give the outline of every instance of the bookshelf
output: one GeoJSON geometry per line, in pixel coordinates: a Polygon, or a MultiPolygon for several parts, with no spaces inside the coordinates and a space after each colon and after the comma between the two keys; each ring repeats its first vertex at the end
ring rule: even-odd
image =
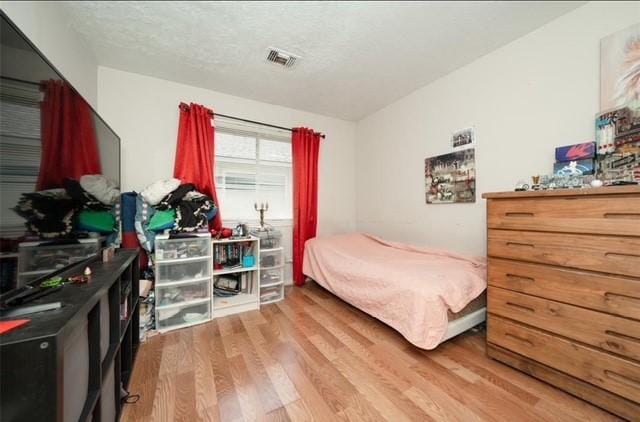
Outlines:
{"type": "Polygon", "coordinates": [[[260,243],[257,237],[250,236],[244,238],[212,239],[213,263],[213,278],[212,282],[213,300],[213,318],[259,309],[260,305],[260,267],[259,263],[260,253],[260,243]],[[246,257],[253,257],[253,265],[242,261],[246,257]]]}

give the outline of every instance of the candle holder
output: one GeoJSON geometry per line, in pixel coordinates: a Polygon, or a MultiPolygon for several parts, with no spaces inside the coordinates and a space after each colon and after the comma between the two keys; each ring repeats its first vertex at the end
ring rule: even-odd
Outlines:
{"type": "Polygon", "coordinates": [[[260,203],[260,207],[258,209],[258,205],[257,203],[258,202],[254,203],[254,209],[259,212],[260,218],[260,226],[259,230],[261,231],[265,231],[264,214],[269,209],[269,205],[268,202],[264,203],[260,203]]]}

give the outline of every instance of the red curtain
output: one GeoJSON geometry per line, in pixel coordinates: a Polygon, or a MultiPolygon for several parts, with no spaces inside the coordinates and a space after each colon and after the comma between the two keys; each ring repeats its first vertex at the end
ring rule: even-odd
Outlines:
{"type": "Polygon", "coordinates": [[[311,129],[305,128],[294,128],[292,138],[293,184],[293,216],[294,220],[293,235],[293,278],[296,285],[303,285],[305,278],[302,271],[305,241],[315,237],[317,228],[317,199],[318,177],[318,161],[320,141],[320,134],[311,129]]]}
{"type": "Polygon", "coordinates": [[[220,214],[220,205],[217,199],[214,177],[214,128],[212,124],[213,114],[212,110],[200,105],[192,103],[188,105],[181,102],[176,155],[174,170],[174,177],[185,183],[193,183],[198,191],[212,198],[218,209],[216,216],[209,224],[214,230],[221,230],[222,222],[220,214]]]}
{"type": "Polygon", "coordinates": [[[40,170],[35,190],[41,190],[62,187],[62,183],[65,178],[77,179],[86,174],[101,174],[100,158],[93,121],[93,114],[87,102],[67,83],[59,80],[50,80],[43,83],[44,98],[41,104],[41,142],[42,146],[40,170]]]}

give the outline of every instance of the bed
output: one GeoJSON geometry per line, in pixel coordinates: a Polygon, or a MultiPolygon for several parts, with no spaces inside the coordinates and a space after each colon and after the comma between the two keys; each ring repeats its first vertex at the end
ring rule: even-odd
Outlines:
{"type": "Polygon", "coordinates": [[[444,341],[461,333],[484,321],[486,314],[486,265],[484,259],[469,257],[448,251],[416,247],[387,241],[368,234],[355,233],[344,235],[314,238],[305,243],[303,273],[337,296],[395,329],[414,345],[424,349],[432,349],[444,341]]]}

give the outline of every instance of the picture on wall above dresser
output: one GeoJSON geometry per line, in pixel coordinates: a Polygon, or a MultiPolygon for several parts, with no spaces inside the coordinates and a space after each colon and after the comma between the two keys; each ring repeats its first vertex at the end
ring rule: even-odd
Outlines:
{"type": "Polygon", "coordinates": [[[601,112],[623,106],[640,107],[640,22],[628,28],[610,35],[601,40],[601,112]]]}
{"type": "Polygon", "coordinates": [[[475,152],[474,148],[464,150],[425,159],[425,178],[426,200],[426,204],[467,203],[474,203],[476,200],[476,193],[475,152]]]}

